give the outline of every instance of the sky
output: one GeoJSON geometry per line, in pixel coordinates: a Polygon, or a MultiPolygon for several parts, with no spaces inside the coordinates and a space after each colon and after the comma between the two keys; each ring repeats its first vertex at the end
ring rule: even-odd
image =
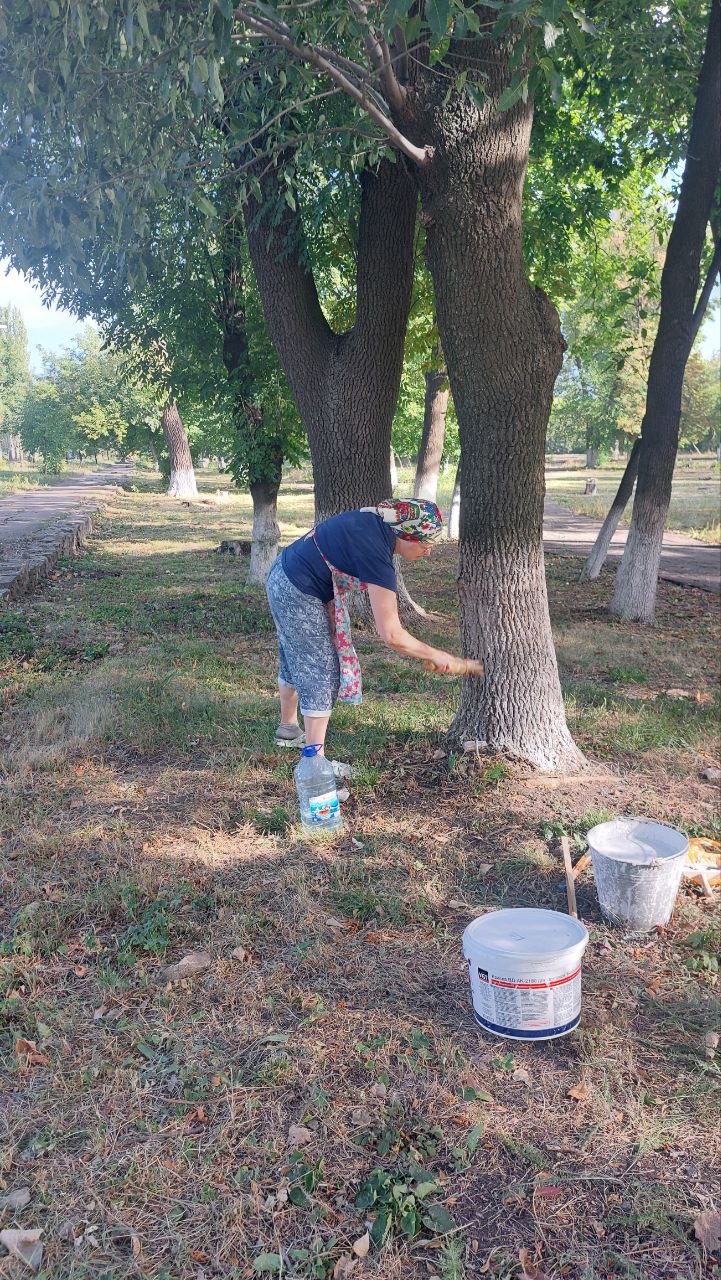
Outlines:
{"type": "MultiPolygon", "coordinates": [[[[8,272],[8,261],[0,259],[0,306],[14,304],[20,311],[28,332],[31,367],[36,373],[42,369],[42,361],[38,347],[55,354],[70,346],[88,321],[79,321],[69,313],[54,306],[47,306],[43,303],[41,290],[13,268],[8,272]]],[[[719,328],[719,283],[713,292],[717,305],[709,307],[698,350],[706,359],[718,353],[721,342],[719,328]]]]}
{"type": "Polygon", "coordinates": [[[67,312],[54,306],[44,306],[41,290],[13,268],[8,272],[9,262],[0,258],[0,306],[11,304],[17,307],[20,312],[28,333],[28,342],[31,366],[34,372],[39,372],[43,366],[38,347],[56,354],[70,345],[88,322],[78,320],[67,312]]]}

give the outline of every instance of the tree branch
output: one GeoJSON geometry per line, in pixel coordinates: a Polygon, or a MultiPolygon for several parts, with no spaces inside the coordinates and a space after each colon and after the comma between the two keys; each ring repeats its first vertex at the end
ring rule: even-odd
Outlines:
{"type": "Polygon", "coordinates": [[[704,317],[715,281],[721,267],[721,240],[716,242],[713,256],[710,264],[693,313],[691,325],[691,338],[693,343],[696,338],[704,317]]]}
{"type": "Polygon", "coordinates": [[[390,118],[386,115],[368,98],[367,94],[309,44],[299,46],[280,29],[267,20],[258,18],[240,6],[235,11],[234,17],[251,34],[269,39],[283,48],[296,60],[308,63],[323,74],[327,75],[383,129],[393,146],[421,166],[428,164],[433,154],[433,148],[416,146],[397,129],[390,118]]]}
{"type": "Polygon", "coordinates": [[[365,26],[364,42],[372,64],[379,74],[385,94],[392,108],[396,110],[402,109],[406,96],[406,92],[397,79],[393,66],[390,50],[384,36],[376,31],[369,19],[367,6],[363,0],[350,0],[351,8],[365,26]]]}

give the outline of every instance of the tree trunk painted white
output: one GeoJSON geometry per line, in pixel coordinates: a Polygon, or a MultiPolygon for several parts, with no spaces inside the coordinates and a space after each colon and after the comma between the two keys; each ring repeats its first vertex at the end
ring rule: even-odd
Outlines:
{"type": "Polygon", "coordinates": [[[271,482],[259,482],[249,486],[253,503],[253,523],[250,562],[248,577],[249,582],[259,585],[264,585],[269,571],[277,556],[280,539],[280,530],[277,520],[277,503],[278,485],[271,482]]]}
{"type": "Polygon", "coordinates": [[[23,463],[25,460],[24,448],[20,435],[13,434],[9,434],[8,461],[15,463],[23,463]]]}
{"type": "Polygon", "coordinates": [[[622,477],[616,494],[580,576],[580,580],[595,580],[599,575],[605,561],[614,534],[632,493],[638,469],[640,445],[640,437],[634,443],[625,471],[622,477]]]}
{"type": "MultiPolygon", "coordinates": [[[[686,364],[714,282],[707,276],[698,298],[702,253],[721,165],[721,135],[717,126],[721,107],[721,0],[711,0],[706,46],[701,67],[682,181],[673,226],[668,240],[661,278],[661,304],[659,324],[650,360],[645,412],[641,430],[642,443],[630,530],[617,574],[609,612],[621,619],[649,623],[653,621],[664,529],[672,490],[673,473],[677,456],[683,385],[686,364]]],[[[714,253],[715,273],[719,261],[714,253]]]]}
{"type": "Polygon", "coordinates": [[[460,511],[461,503],[461,466],[459,461],[457,470],[451,502],[448,521],[447,534],[449,540],[458,540],[459,536],[460,511]]]}
{"type": "Polygon", "coordinates": [[[170,461],[170,482],[167,492],[169,496],[186,499],[198,497],[193,464],[186,432],[176,404],[172,403],[164,408],[161,424],[170,461]]]}
{"type": "Polygon", "coordinates": [[[394,451],[391,447],[390,456],[390,473],[391,495],[395,493],[395,490],[398,484],[398,467],[394,451]]]}
{"type": "Polygon", "coordinates": [[[591,446],[586,450],[586,468],[590,470],[594,470],[598,468],[599,462],[599,451],[597,447],[591,446]]]}

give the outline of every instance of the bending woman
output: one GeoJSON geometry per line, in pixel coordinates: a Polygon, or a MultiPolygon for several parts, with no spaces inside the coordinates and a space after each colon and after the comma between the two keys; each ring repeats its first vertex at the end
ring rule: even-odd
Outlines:
{"type": "Polygon", "coordinates": [[[430,555],[433,541],[440,533],[443,521],[435,503],[415,500],[385,500],[375,507],[346,512],[323,522],[285,549],[274,563],[267,578],[267,593],[278,636],[279,660],[280,722],[275,739],[279,745],[300,746],[304,738],[298,722],[299,709],[304,721],[306,742],[323,746],[333,705],[337,699],[359,704],[362,696],[360,668],[351,637],[345,593],[357,586],[366,588],[379,637],[394,652],[429,663],[438,672],[454,671],[458,660],[451,654],[419,641],[404,628],[399,618],[393,555],[410,562],[430,555]]]}

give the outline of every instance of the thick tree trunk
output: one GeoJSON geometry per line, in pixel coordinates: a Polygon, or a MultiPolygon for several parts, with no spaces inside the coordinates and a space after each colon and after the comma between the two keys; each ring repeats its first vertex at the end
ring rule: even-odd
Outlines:
{"type": "Polygon", "coordinates": [[[641,442],[639,437],[634,444],[616,494],[580,576],[580,580],[595,580],[599,575],[607,556],[611,541],[632,493],[638,471],[641,442]]]}
{"type": "Polygon", "coordinates": [[[180,498],[191,498],[198,497],[193,464],[186,432],[176,404],[172,403],[163,410],[161,424],[166,446],[169,454],[171,472],[169,486],[167,492],[169,496],[180,498]]]}
{"type": "Polygon", "coordinates": [[[588,446],[586,452],[586,469],[593,470],[597,469],[599,464],[599,451],[597,447],[593,446],[588,446]]]}
{"type": "Polygon", "coordinates": [[[275,481],[260,481],[249,485],[253,504],[253,520],[251,552],[248,581],[260,585],[264,585],[269,571],[278,553],[280,538],[280,530],[277,519],[277,500],[280,483],[280,477],[275,481]]]}
{"type": "Polygon", "coordinates": [[[462,653],[485,661],[485,679],[465,679],[452,733],[551,770],[575,768],[584,762],[567,728],[548,611],[542,543],[545,437],[555,379],[561,366],[564,345],[557,314],[547,296],[527,283],[522,256],[521,205],[532,118],[531,101],[497,114],[494,102],[508,83],[506,43],[484,41],[487,100],[480,112],[466,95],[450,95],[426,72],[419,86],[421,136],[435,148],[432,162],[419,170],[428,259],[434,285],[438,326],[458,418],[461,444],[463,497],[459,561],[462,653]]]}
{"type": "MultiPolygon", "coordinates": [[[[270,334],[290,384],[308,435],[315,483],[316,520],[326,518],[341,511],[375,504],[390,495],[391,426],[399,389],[413,269],[413,235],[418,194],[402,160],[395,164],[383,161],[377,173],[363,173],[358,248],[356,319],[352,330],[340,335],[333,332],[324,317],[293,218],[288,210],[271,234],[268,219],[256,201],[245,206],[249,246],[270,334]],[[299,245],[288,253],[288,242],[299,245]]],[[[270,189],[274,175],[266,175],[264,183],[270,189]]]]}
{"type": "Polygon", "coordinates": [[[253,520],[248,581],[264,585],[270,568],[278,553],[280,530],[277,520],[277,499],[282,477],[283,440],[267,426],[263,407],[259,406],[246,323],[246,312],[242,228],[229,220],[223,244],[223,269],[222,292],[217,313],[223,336],[223,361],[234,398],[238,473],[246,477],[253,504],[253,520]]]}
{"type": "Polygon", "coordinates": [[[721,108],[721,0],[712,0],[706,43],[677,210],[667,248],[661,280],[661,307],[659,325],[651,356],[637,485],[629,534],[617,574],[610,612],[624,619],[651,622],[654,615],[660,557],[677,453],[684,372],[693,341],[702,250],[721,165],[721,134],[718,125],[721,108]]]}
{"type": "Polygon", "coordinates": [[[461,467],[459,462],[457,469],[450,507],[448,520],[447,535],[449,540],[458,540],[460,527],[461,491],[461,467]]]}
{"type": "Polygon", "coordinates": [[[436,502],[438,478],[444,443],[446,418],[450,392],[446,368],[437,368],[425,372],[425,396],[423,429],[417,463],[414,488],[414,497],[436,502]]]}

